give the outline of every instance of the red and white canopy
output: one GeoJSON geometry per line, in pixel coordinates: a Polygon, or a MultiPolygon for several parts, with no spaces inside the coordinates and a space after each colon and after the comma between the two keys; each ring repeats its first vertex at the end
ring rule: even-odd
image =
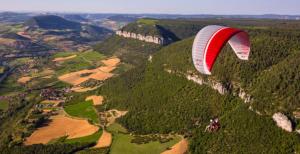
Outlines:
{"type": "Polygon", "coordinates": [[[192,53],[193,62],[195,66],[198,71],[204,74],[211,75],[211,70],[214,64],[217,57],[224,46],[228,41],[232,48],[239,59],[244,60],[248,60],[250,52],[250,43],[249,38],[247,33],[239,29],[221,26],[214,25],[210,25],[205,27],[199,31],[195,38],[193,46],[192,53]]]}

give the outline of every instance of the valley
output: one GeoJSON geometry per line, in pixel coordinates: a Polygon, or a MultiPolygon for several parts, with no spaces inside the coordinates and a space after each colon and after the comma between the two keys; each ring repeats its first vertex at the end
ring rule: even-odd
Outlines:
{"type": "Polygon", "coordinates": [[[299,21],[279,20],[266,21],[258,19],[151,19],[147,18],[137,19],[132,17],[112,16],[104,19],[116,21],[120,25],[112,28],[115,32],[110,29],[89,24],[100,22],[96,20],[87,19],[82,15],[66,16],[42,15],[32,17],[16,24],[8,24],[6,29],[0,32],[0,122],[0,153],[32,153],[32,151],[40,153],[77,153],[130,154],[147,153],[151,154],[216,153],[273,153],[296,153],[300,151],[299,120],[300,81],[299,58],[300,54],[299,21]],[[191,51],[194,36],[204,25],[221,24],[241,28],[249,33],[253,52],[248,63],[244,63],[236,58],[227,44],[216,61],[212,76],[205,76],[198,73],[193,66],[191,51]],[[211,118],[218,117],[222,125],[219,131],[211,133],[204,131],[211,118]],[[271,116],[281,113],[290,123],[290,132],[278,126],[278,122],[271,116]],[[151,40],[139,39],[138,34],[144,37],[151,36],[151,40]]]}

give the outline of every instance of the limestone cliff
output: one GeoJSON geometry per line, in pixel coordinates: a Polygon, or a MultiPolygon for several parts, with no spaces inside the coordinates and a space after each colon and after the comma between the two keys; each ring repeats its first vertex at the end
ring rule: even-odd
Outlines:
{"type": "Polygon", "coordinates": [[[120,30],[116,32],[116,35],[127,38],[131,38],[143,41],[157,44],[161,45],[165,45],[171,42],[170,41],[170,40],[160,36],[154,36],[138,34],[137,33],[129,32],[120,30]]]}
{"type": "Polygon", "coordinates": [[[223,95],[231,92],[234,96],[238,96],[240,98],[246,103],[251,103],[252,100],[251,95],[247,94],[244,89],[243,89],[238,85],[224,85],[216,80],[210,78],[206,79],[205,79],[200,76],[190,72],[187,73],[177,72],[174,71],[169,69],[165,69],[165,71],[169,73],[173,73],[183,76],[189,80],[194,82],[200,85],[206,85],[217,91],[221,94],[223,95]]]}

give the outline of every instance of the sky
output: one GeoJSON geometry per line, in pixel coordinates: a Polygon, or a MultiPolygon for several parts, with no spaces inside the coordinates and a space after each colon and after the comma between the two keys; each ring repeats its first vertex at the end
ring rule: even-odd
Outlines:
{"type": "Polygon", "coordinates": [[[266,14],[300,15],[300,0],[0,0],[0,11],[12,11],[23,12],[30,11],[37,12],[35,11],[52,12],[73,12],[96,13],[152,13],[175,14],[220,14],[224,15],[239,14],[249,14],[253,15],[266,14]]]}

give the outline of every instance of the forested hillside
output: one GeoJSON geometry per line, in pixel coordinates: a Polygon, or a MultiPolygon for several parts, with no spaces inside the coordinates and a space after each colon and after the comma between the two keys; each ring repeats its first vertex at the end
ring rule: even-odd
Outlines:
{"type": "MultiPolygon", "coordinates": [[[[226,46],[218,58],[213,70],[212,75],[208,78],[199,74],[193,67],[191,56],[192,37],[165,47],[155,54],[151,62],[136,68],[116,78],[110,80],[97,92],[107,97],[106,102],[109,108],[115,108],[129,111],[127,115],[120,119],[120,123],[130,130],[139,134],[158,133],[168,133],[175,132],[190,137],[190,152],[195,153],[251,153],[255,151],[259,153],[292,153],[299,150],[300,140],[299,135],[285,132],[276,126],[270,116],[275,112],[281,111],[289,115],[295,124],[299,122],[291,115],[299,104],[299,68],[298,60],[300,55],[299,34],[294,26],[298,23],[290,23],[289,27],[283,29],[280,23],[275,27],[270,27],[270,22],[258,23],[256,27],[246,28],[247,22],[233,22],[223,23],[226,24],[241,27],[250,33],[252,51],[249,62],[238,61],[230,47],[226,46]],[[246,104],[239,98],[230,93],[222,95],[208,86],[196,84],[192,81],[188,81],[184,75],[193,73],[207,80],[214,80],[226,85],[236,85],[244,89],[252,96],[253,102],[246,104]],[[211,117],[219,117],[222,125],[220,131],[212,134],[203,132],[211,117]],[[249,107],[259,111],[260,115],[248,109],[249,107]]],[[[252,20],[249,24],[256,23],[252,20]]]]}
{"type": "MultiPolygon", "coordinates": [[[[297,81],[299,81],[299,68],[296,60],[300,53],[299,36],[300,36],[298,32],[288,31],[283,31],[279,29],[270,29],[262,30],[250,29],[249,32],[251,39],[251,51],[250,60],[246,62],[238,60],[229,46],[226,46],[221,53],[212,71],[213,76],[210,77],[224,84],[238,84],[252,95],[253,95],[254,107],[262,112],[270,114],[275,111],[282,110],[292,112],[292,110],[299,106],[299,98],[298,94],[300,90],[297,81]],[[282,105],[275,104],[278,102],[282,103],[282,105]]],[[[185,73],[190,70],[196,73],[192,65],[191,55],[190,52],[192,44],[192,38],[181,43],[163,49],[164,55],[170,57],[165,60],[165,62],[169,69],[185,73]]]]}

